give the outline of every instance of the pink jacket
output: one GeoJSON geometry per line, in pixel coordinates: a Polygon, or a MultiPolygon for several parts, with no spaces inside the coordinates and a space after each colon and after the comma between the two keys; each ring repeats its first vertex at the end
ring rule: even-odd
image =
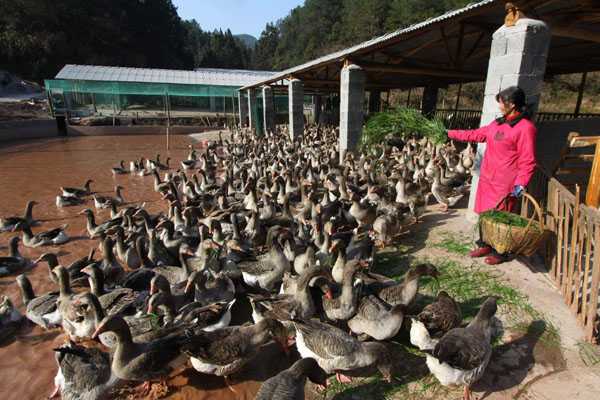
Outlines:
{"type": "Polygon", "coordinates": [[[536,166],[535,147],[535,141],[537,130],[535,126],[530,120],[523,118],[513,123],[501,123],[494,121],[488,125],[474,130],[452,130],[448,131],[449,138],[461,141],[471,142],[486,143],[486,149],[481,166],[475,206],[475,212],[480,213],[495,207],[502,198],[512,192],[515,185],[527,186],[534,172],[536,166]]]}

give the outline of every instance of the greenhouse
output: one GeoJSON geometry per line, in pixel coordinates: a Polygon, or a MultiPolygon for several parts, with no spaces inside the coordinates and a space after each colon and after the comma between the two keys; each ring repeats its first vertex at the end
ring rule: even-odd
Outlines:
{"type": "MultiPolygon", "coordinates": [[[[162,124],[171,119],[180,124],[194,124],[216,118],[235,124],[239,111],[238,88],[272,76],[273,72],[241,70],[211,69],[199,69],[192,71],[80,65],[65,65],[54,79],[44,81],[50,104],[52,115],[58,118],[67,118],[71,124],[83,121],[91,125],[119,124],[162,124]]],[[[282,112],[287,112],[287,96],[277,97],[282,112]]]]}

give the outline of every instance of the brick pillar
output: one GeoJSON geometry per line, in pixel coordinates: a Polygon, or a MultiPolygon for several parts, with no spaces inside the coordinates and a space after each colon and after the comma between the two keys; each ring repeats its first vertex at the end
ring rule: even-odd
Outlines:
{"type": "Polygon", "coordinates": [[[315,124],[319,124],[322,110],[322,96],[320,95],[314,95],[313,98],[313,112],[314,120],[315,124]]]}
{"type": "Polygon", "coordinates": [[[248,107],[249,127],[252,129],[257,130],[258,126],[257,122],[259,117],[257,114],[257,100],[256,93],[255,89],[248,89],[247,92],[248,103],[248,107]]]}
{"type": "Polygon", "coordinates": [[[263,98],[263,114],[264,128],[265,132],[273,132],[275,127],[275,112],[273,98],[273,92],[271,86],[263,86],[262,90],[263,98]]]}
{"type": "Polygon", "coordinates": [[[369,92],[369,113],[375,113],[381,111],[381,91],[377,90],[373,90],[369,92]]]}
{"type": "Polygon", "coordinates": [[[437,86],[431,85],[427,85],[424,89],[422,100],[422,114],[428,117],[431,117],[435,115],[437,104],[439,89],[437,86]]]}
{"type": "Polygon", "coordinates": [[[303,134],[304,126],[304,107],[303,103],[304,99],[304,93],[302,80],[296,79],[290,79],[288,86],[289,110],[289,127],[290,139],[293,140],[303,134]]]}
{"type": "Polygon", "coordinates": [[[248,103],[247,99],[245,95],[242,91],[238,91],[238,99],[239,111],[240,127],[247,127],[248,125],[248,103]]]}
{"type": "MultiPolygon", "coordinates": [[[[524,90],[527,96],[527,102],[532,108],[532,112],[537,110],[545,72],[551,33],[547,25],[542,21],[526,18],[517,21],[516,25],[512,27],[503,26],[494,33],[491,49],[485,91],[485,95],[481,121],[481,126],[487,125],[500,115],[495,96],[502,90],[511,86],[519,86],[524,90]]],[[[473,180],[469,203],[469,209],[474,210],[480,165],[485,151],[485,144],[479,144],[473,172],[473,180]]],[[[474,219],[476,215],[469,216],[474,219]]]]}
{"type": "Polygon", "coordinates": [[[340,125],[339,132],[340,136],[339,141],[340,158],[342,160],[347,150],[351,151],[355,150],[359,142],[361,136],[364,117],[363,114],[363,109],[365,90],[365,75],[363,70],[357,65],[352,64],[342,68],[340,79],[340,125]]]}

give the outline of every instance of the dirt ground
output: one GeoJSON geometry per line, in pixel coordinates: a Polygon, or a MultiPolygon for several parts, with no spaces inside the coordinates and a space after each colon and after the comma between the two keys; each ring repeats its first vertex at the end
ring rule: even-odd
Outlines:
{"type": "MultiPolygon", "coordinates": [[[[451,261],[466,268],[478,268],[501,279],[503,283],[527,295],[527,302],[540,318],[529,320],[524,329],[505,329],[485,375],[475,388],[477,397],[494,400],[505,399],[575,400],[596,398],[600,391],[600,352],[597,347],[583,344],[582,332],[559,294],[541,267],[517,260],[495,267],[484,266],[465,257],[463,252],[438,245],[446,239],[467,248],[475,230],[466,217],[467,212],[464,208],[442,213],[432,206],[420,224],[412,226],[410,234],[400,239],[398,246],[408,248],[402,258],[385,261],[386,249],[382,254],[380,270],[395,275],[403,273],[408,265],[418,259],[451,261]],[[556,340],[546,340],[543,335],[549,325],[557,330],[556,340]]],[[[83,207],[57,210],[53,202],[59,186],[79,186],[88,176],[95,179],[92,189],[109,194],[116,183],[125,186],[125,198],[130,201],[146,203],[150,212],[161,210],[162,204],[152,189],[150,177],[113,177],[109,169],[121,159],[128,161],[141,156],[152,157],[158,152],[172,157],[175,164],[185,156],[190,137],[175,136],[169,154],[164,149],[164,139],[158,136],[130,137],[94,137],[40,140],[0,147],[0,185],[6,189],[0,202],[0,215],[21,214],[26,200],[35,199],[41,203],[34,211],[34,216],[44,221],[35,231],[67,223],[74,241],[59,248],[23,250],[24,255],[35,259],[42,251],[59,251],[60,261],[67,264],[85,253],[98,242],[86,239],[83,218],[76,213],[83,207]]],[[[64,339],[58,330],[46,332],[27,324],[20,332],[17,339],[0,347],[0,399],[44,399],[52,390],[52,382],[56,369],[52,349],[64,339]]],[[[405,346],[407,340],[405,331],[393,346],[397,357],[396,382],[391,385],[381,383],[377,378],[360,380],[349,386],[338,386],[324,393],[317,393],[309,385],[310,399],[460,399],[463,391],[441,388],[429,374],[422,355],[405,346]]],[[[273,345],[253,361],[247,372],[235,377],[232,391],[225,386],[222,379],[200,375],[189,369],[171,379],[169,399],[252,399],[262,381],[293,362],[293,357],[286,359],[273,345]]],[[[36,292],[42,293],[53,288],[45,266],[38,266],[28,273],[36,292]]],[[[22,308],[14,278],[0,278],[0,293],[8,295],[22,308]]],[[[11,234],[3,233],[0,237],[0,252],[4,253],[11,234]]],[[[195,136],[191,140],[199,142],[217,137],[217,132],[195,136]]],[[[104,211],[98,218],[102,220],[107,217],[104,211]]]]}

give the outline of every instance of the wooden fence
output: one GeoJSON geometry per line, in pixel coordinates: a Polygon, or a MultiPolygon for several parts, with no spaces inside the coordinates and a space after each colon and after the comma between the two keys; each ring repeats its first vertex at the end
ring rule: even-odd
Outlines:
{"type": "Polygon", "coordinates": [[[575,315],[579,324],[583,327],[586,339],[593,342],[598,340],[600,320],[598,316],[600,281],[600,247],[597,252],[596,246],[600,246],[600,211],[582,204],[580,197],[579,188],[574,195],[553,177],[548,182],[546,226],[552,233],[545,250],[545,259],[554,283],[561,292],[567,304],[575,315]]]}

